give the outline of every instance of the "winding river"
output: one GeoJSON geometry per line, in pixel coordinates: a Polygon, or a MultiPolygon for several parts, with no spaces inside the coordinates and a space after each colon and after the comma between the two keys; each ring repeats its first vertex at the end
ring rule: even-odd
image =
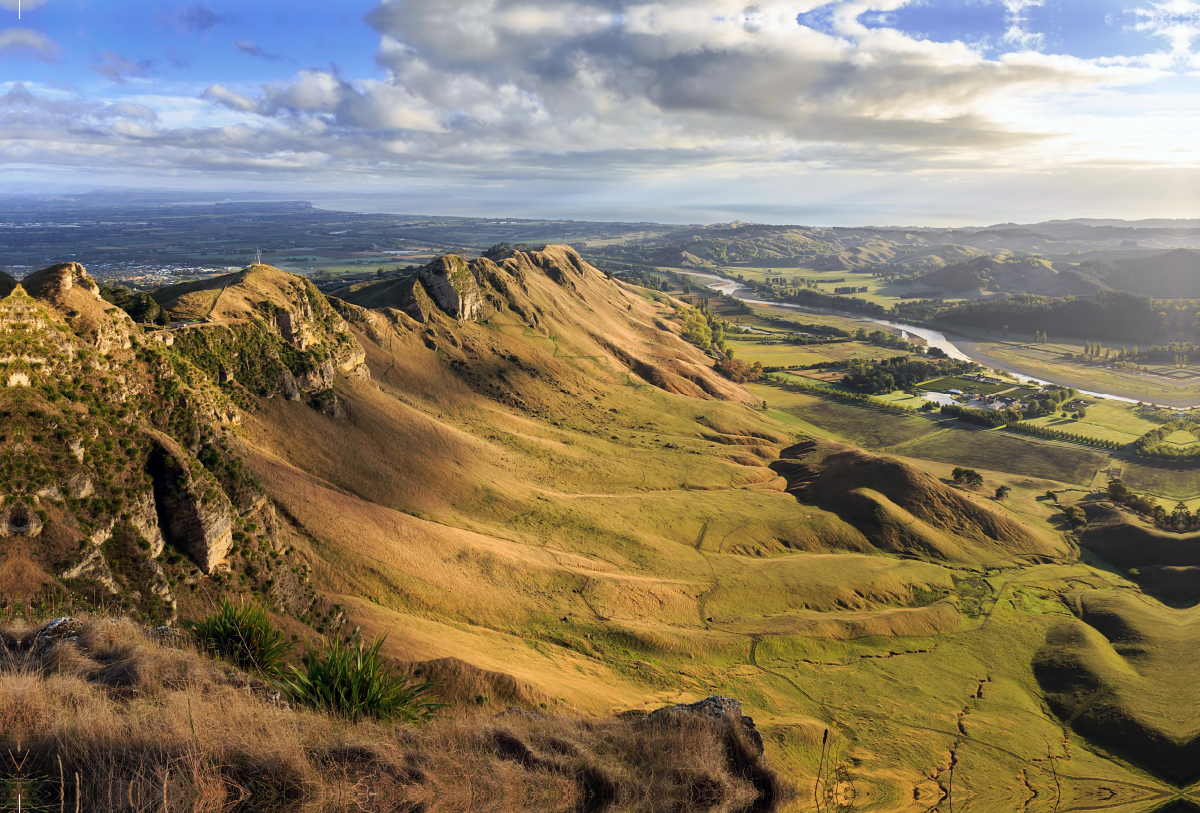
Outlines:
{"type": "MultiPolygon", "coordinates": [[[[1051,384],[1072,385],[1032,377],[990,358],[979,352],[975,342],[963,338],[952,339],[940,332],[928,328],[856,314],[755,299],[744,286],[737,282],[701,272],[676,271],[704,281],[707,287],[740,300],[750,305],[767,306],[804,312],[836,315],[859,321],[868,322],[900,330],[925,340],[929,346],[940,349],[953,359],[971,361],[1012,374],[1021,381],[1043,385],[1051,384]]],[[[1075,387],[1081,394],[1127,403],[1139,403],[1138,399],[1107,393],[1091,391],[1075,387]]],[[[1171,403],[1175,408],[1186,408],[1183,404],[1171,403]]]]}

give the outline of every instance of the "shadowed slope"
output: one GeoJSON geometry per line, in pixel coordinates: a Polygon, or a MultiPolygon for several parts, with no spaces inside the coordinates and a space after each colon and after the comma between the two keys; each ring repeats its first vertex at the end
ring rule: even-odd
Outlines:
{"type": "Polygon", "coordinates": [[[1170,609],[1129,591],[1069,593],[1065,598],[1078,620],[1060,621],[1049,630],[1045,644],[1034,660],[1034,670],[1055,713],[1088,740],[1182,787],[1200,778],[1200,723],[1192,711],[1200,705],[1200,687],[1194,678],[1200,665],[1200,609],[1182,611],[1170,609]]]}
{"type": "Polygon", "coordinates": [[[807,501],[836,513],[864,533],[875,546],[897,553],[913,554],[960,562],[994,562],[1019,558],[1036,560],[1060,558],[1069,553],[1065,543],[1029,526],[1003,512],[938,481],[934,476],[902,462],[826,441],[808,441],[786,450],[773,468],[788,479],[789,491],[807,501]]]}

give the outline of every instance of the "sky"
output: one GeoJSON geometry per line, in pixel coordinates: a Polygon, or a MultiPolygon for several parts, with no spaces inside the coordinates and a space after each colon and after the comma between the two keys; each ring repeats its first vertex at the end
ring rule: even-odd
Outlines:
{"type": "Polygon", "coordinates": [[[0,0],[0,192],[77,192],[112,187],[264,193],[364,211],[696,223],[738,220],[823,225],[979,225],[1073,217],[1190,218],[1200,211],[1200,0],[863,0],[635,2],[631,0],[201,0],[0,0]]]}

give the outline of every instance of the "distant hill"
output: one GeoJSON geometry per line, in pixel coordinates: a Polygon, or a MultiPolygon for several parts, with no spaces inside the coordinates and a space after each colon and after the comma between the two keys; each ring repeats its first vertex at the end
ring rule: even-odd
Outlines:
{"type": "Polygon", "coordinates": [[[1105,289],[1104,284],[1068,266],[1059,266],[1044,259],[1004,252],[956,264],[924,275],[920,280],[923,285],[960,294],[975,292],[1026,293],[1055,297],[1088,295],[1105,289]]]}
{"type": "Polygon", "coordinates": [[[1143,258],[1115,261],[1114,273],[1105,281],[1113,287],[1148,295],[1158,299],[1200,299],[1200,252],[1184,249],[1179,249],[1143,258]]]}

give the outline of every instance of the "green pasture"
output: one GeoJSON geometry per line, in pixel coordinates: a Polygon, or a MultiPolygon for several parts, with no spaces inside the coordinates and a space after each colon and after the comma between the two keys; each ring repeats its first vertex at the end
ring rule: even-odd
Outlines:
{"type": "Polygon", "coordinates": [[[1167,402],[1179,403],[1200,400],[1200,367],[1176,368],[1151,367],[1149,373],[1114,368],[1066,358],[1063,352],[1082,352],[1082,347],[1071,349],[1070,344],[1027,345],[989,340],[978,345],[978,350],[992,363],[1006,365],[1036,378],[1054,381],[1081,389],[1111,393],[1123,397],[1158,403],[1167,402]]]}
{"type": "Polygon", "coordinates": [[[760,386],[754,389],[772,406],[807,423],[821,428],[829,437],[846,441],[870,450],[879,450],[932,434],[942,428],[938,423],[927,418],[890,413],[872,405],[837,400],[833,398],[789,392],[780,387],[760,386]]]}
{"type": "Polygon", "coordinates": [[[1148,493],[1176,500],[1193,500],[1200,496],[1200,465],[1162,461],[1139,460],[1129,460],[1124,467],[1122,477],[1129,487],[1135,491],[1148,493]]]}
{"type": "Polygon", "coordinates": [[[821,363],[833,360],[831,356],[818,351],[817,345],[803,346],[742,336],[731,336],[729,343],[737,359],[750,364],[760,362],[765,367],[799,367],[821,363]]]}
{"type": "Polygon", "coordinates": [[[1091,482],[1096,471],[1107,463],[1107,456],[1083,449],[1037,442],[992,431],[967,429],[964,424],[964,429],[940,432],[907,445],[904,451],[905,456],[934,460],[970,468],[985,469],[1070,483],[1087,484],[1091,482]]]}
{"type": "Polygon", "coordinates": [[[987,395],[1005,392],[1014,388],[1019,388],[1016,394],[1029,392],[1029,390],[1020,387],[1015,382],[998,385],[983,383],[957,377],[947,377],[922,383],[919,387],[935,392],[946,393],[951,389],[987,395]]]}

